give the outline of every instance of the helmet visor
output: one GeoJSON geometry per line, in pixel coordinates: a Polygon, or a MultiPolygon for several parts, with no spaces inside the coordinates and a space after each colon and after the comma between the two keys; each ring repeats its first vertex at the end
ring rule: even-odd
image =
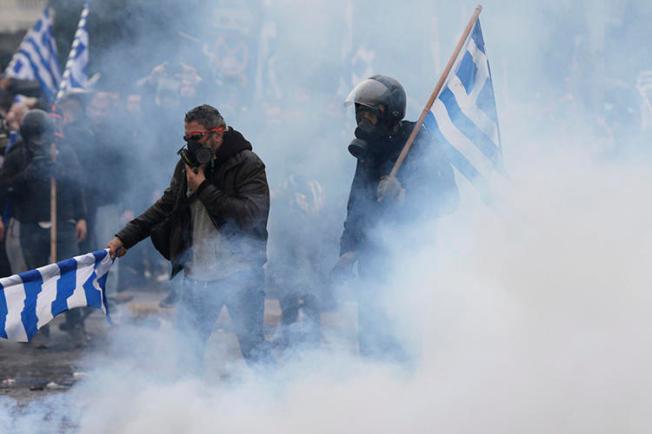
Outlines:
{"type": "Polygon", "coordinates": [[[385,99],[384,97],[389,91],[388,87],[378,81],[371,79],[366,79],[353,88],[345,101],[345,105],[358,104],[377,110],[385,99]]]}

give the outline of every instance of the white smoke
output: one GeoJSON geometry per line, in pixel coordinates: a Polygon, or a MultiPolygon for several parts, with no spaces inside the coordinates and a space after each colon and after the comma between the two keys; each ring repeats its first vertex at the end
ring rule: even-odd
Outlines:
{"type": "Polygon", "coordinates": [[[591,153],[561,151],[559,146],[544,143],[538,161],[521,164],[513,174],[511,191],[502,201],[511,205],[498,213],[483,206],[467,206],[441,223],[418,229],[434,233],[438,244],[411,251],[403,251],[387,296],[404,335],[421,350],[413,365],[397,366],[365,362],[344,349],[301,353],[274,368],[253,371],[235,364],[224,378],[211,377],[216,364],[208,362],[206,378],[176,378],[169,327],[156,330],[126,328],[114,331],[114,346],[96,360],[94,373],[67,395],[65,404],[58,401],[43,404],[52,418],[73,414],[80,432],[239,432],[256,433],[333,432],[580,433],[649,432],[648,408],[652,397],[647,372],[652,356],[648,343],[652,335],[649,262],[652,255],[652,236],[648,229],[652,208],[639,200],[650,195],[652,176],[645,164],[630,161],[615,163],[596,160],[591,153]]]}
{"type": "MultiPolygon", "coordinates": [[[[648,373],[652,361],[651,280],[649,265],[652,255],[652,209],[647,200],[652,194],[649,155],[644,147],[613,150],[614,143],[605,143],[596,119],[590,113],[562,104],[564,77],[551,77],[540,68],[548,56],[555,66],[566,66],[553,52],[566,50],[547,29],[559,17],[575,22],[578,30],[587,21],[588,49],[600,53],[610,15],[622,16],[622,8],[602,6],[585,17],[573,3],[560,1],[550,6],[487,4],[482,18],[489,59],[492,63],[510,186],[497,200],[501,207],[492,210],[472,199],[465,201],[455,214],[399,235],[410,240],[421,237],[422,247],[405,248],[402,239],[385,297],[400,335],[416,356],[411,365],[397,366],[363,361],[345,345],[332,344],[318,351],[301,352],[267,369],[251,371],[211,339],[205,378],[177,378],[169,324],[157,329],[125,327],[112,331],[112,346],[94,359],[94,372],[64,396],[36,402],[24,409],[9,400],[0,401],[0,431],[47,432],[46,418],[53,427],[72,427],[80,432],[116,433],[167,432],[282,433],[433,433],[648,433],[652,386],[648,373]]],[[[407,88],[416,114],[435,80],[405,66],[420,54],[393,41],[391,54],[400,51],[405,58],[387,57],[382,61],[395,69],[376,72],[409,76],[407,88]]],[[[310,145],[295,129],[263,148],[271,176],[297,148],[310,145]]],[[[472,6],[442,9],[439,48],[428,51],[448,53],[472,6]]],[[[313,169],[332,156],[338,169],[346,151],[346,141],[327,149],[324,142],[302,155],[313,169]]],[[[322,171],[332,192],[347,189],[353,173],[322,171]]],[[[306,133],[329,129],[332,125],[308,124],[311,111],[300,105],[303,117],[283,119],[286,126],[301,118],[306,133]]],[[[291,10],[285,17],[289,23],[306,11],[291,10]]],[[[371,9],[369,20],[389,21],[371,9]]],[[[632,2],[631,8],[647,9],[643,2],[632,2]]]]}

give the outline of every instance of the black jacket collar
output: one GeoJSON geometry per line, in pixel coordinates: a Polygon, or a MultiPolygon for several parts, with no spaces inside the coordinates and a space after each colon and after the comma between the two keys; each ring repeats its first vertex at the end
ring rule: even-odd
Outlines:
{"type": "Polygon", "coordinates": [[[215,161],[215,165],[219,167],[237,154],[245,150],[253,150],[252,146],[249,141],[246,140],[241,133],[228,126],[227,130],[224,134],[223,143],[216,153],[215,161]]]}

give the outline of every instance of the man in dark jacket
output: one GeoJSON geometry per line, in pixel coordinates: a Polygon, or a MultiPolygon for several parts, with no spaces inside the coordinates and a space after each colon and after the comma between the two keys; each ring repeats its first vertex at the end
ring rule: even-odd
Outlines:
{"type": "Polygon", "coordinates": [[[340,245],[340,258],[333,271],[335,276],[348,273],[357,260],[361,280],[358,307],[360,353],[366,356],[402,359],[405,355],[401,346],[391,331],[391,324],[384,312],[379,294],[387,278],[390,256],[383,229],[398,233],[402,225],[413,225],[422,220],[434,218],[451,210],[457,198],[457,189],[452,168],[440,146],[429,139],[430,134],[424,128],[419,134],[410,154],[395,179],[388,176],[416,123],[403,121],[406,107],[406,94],[399,82],[389,77],[378,75],[363,81],[351,93],[347,102],[355,105],[357,126],[354,139],[349,146],[349,151],[358,160],[347,207],[347,215],[340,245]]]}
{"type": "MultiPolygon", "coordinates": [[[[4,204],[7,197],[11,197],[14,217],[20,222],[20,242],[27,269],[35,269],[54,261],[70,258],[79,254],[78,242],[83,240],[87,235],[85,199],[81,184],[81,169],[74,151],[63,144],[58,147],[55,160],[52,158],[50,146],[54,140],[54,124],[45,111],[35,109],[27,112],[22,120],[20,130],[22,141],[17,143],[10,149],[0,172],[0,203],[4,204]],[[57,190],[57,258],[50,258],[51,216],[51,176],[56,180],[57,190]]],[[[84,333],[79,310],[73,310],[66,313],[66,329],[77,339],[84,339],[84,333]]],[[[39,331],[41,336],[48,336],[49,330],[45,327],[39,331]]]]}
{"type": "Polygon", "coordinates": [[[239,342],[242,354],[248,362],[258,361],[265,356],[265,341],[263,333],[264,285],[263,265],[266,261],[267,223],[269,211],[269,191],[264,164],[252,150],[251,144],[237,131],[227,126],[218,109],[203,104],[191,110],[185,115],[185,134],[186,146],[179,152],[181,156],[169,186],[159,200],[141,215],[126,225],[108,244],[111,254],[121,256],[124,251],[150,235],[158,250],[172,262],[172,276],[183,270],[184,277],[177,312],[177,327],[180,332],[181,356],[189,357],[183,367],[193,370],[201,369],[204,348],[222,306],[227,305],[239,342]]]}

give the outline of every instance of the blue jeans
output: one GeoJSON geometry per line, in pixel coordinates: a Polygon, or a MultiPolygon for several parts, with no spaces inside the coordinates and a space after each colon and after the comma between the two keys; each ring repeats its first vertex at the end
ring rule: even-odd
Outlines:
{"type": "Polygon", "coordinates": [[[263,334],[264,304],[265,294],[263,290],[264,280],[262,269],[253,271],[238,272],[224,279],[206,282],[184,278],[179,293],[179,302],[177,306],[176,323],[180,356],[180,367],[199,374],[202,370],[206,343],[211,334],[222,307],[226,305],[235,332],[239,342],[242,355],[249,364],[266,361],[268,357],[267,345],[263,334]]]}

